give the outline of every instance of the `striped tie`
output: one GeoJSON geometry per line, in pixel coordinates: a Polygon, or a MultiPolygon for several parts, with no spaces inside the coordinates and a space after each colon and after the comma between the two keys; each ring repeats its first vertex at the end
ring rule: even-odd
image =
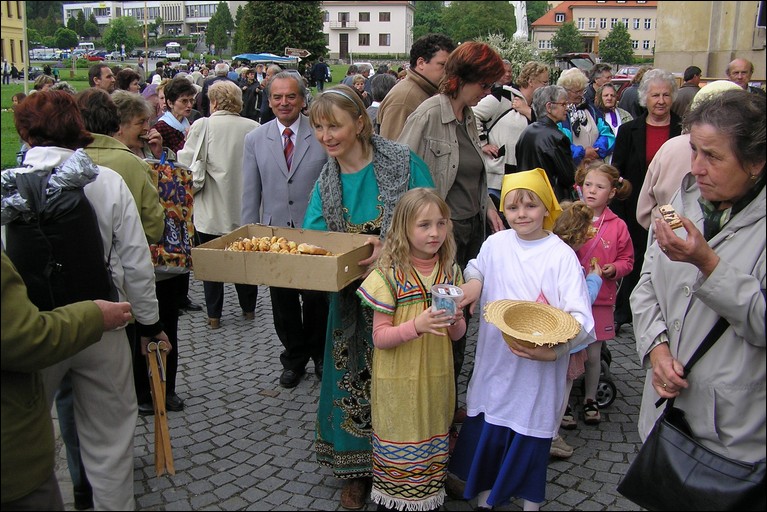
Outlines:
{"type": "Polygon", "coordinates": [[[294,149],[294,145],[291,139],[293,132],[289,127],[283,131],[284,145],[284,153],[287,166],[288,170],[291,170],[292,161],[294,149]]]}

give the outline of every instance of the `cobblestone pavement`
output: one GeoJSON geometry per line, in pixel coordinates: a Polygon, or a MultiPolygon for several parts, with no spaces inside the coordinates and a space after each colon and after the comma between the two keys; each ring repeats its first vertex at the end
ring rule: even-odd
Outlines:
{"type": "MultiPolygon", "coordinates": [[[[290,390],[279,387],[281,345],[274,331],[268,289],[260,286],[255,321],[242,318],[233,285],[226,285],[224,314],[218,331],[207,328],[205,311],[181,314],[179,325],[180,358],[177,391],[187,404],[183,412],[168,412],[176,475],[154,476],[154,417],[138,418],[136,427],[134,485],[137,510],[343,510],[339,504],[342,483],[316,462],[313,444],[319,385],[310,361],[307,374],[298,386],[290,390]]],[[[625,326],[617,339],[609,344],[612,356],[610,370],[618,391],[616,401],[602,412],[603,421],[595,427],[583,424],[581,408],[574,408],[579,417],[578,430],[563,431],[566,441],[576,449],[568,460],[552,459],[548,471],[547,499],[541,510],[642,510],[616,492],[616,486],[637,451],[640,442],[636,429],[644,373],[636,361],[633,336],[625,326]]],[[[67,510],[75,510],[63,444],[57,436],[57,472],[67,510]]],[[[466,360],[459,389],[462,404],[472,362],[478,321],[470,321],[466,360]]],[[[477,502],[446,499],[443,511],[473,510],[477,502]]],[[[201,281],[191,280],[190,296],[196,304],[204,305],[201,281]]],[[[582,403],[581,380],[575,382],[572,403],[582,403]]],[[[495,510],[521,511],[521,499],[495,510]]],[[[377,508],[368,500],[365,511],[377,508]]]]}

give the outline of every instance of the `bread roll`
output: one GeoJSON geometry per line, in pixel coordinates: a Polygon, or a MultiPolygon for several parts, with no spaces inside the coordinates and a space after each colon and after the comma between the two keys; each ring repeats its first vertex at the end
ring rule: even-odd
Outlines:
{"type": "Polygon", "coordinates": [[[682,227],[683,225],[678,215],[670,204],[659,206],[659,211],[661,214],[664,221],[669,224],[672,229],[676,229],[682,227]]]}
{"type": "Polygon", "coordinates": [[[315,245],[304,243],[300,243],[297,248],[298,252],[302,254],[319,255],[326,255],[330,252],[321,247],[315,245]]]}

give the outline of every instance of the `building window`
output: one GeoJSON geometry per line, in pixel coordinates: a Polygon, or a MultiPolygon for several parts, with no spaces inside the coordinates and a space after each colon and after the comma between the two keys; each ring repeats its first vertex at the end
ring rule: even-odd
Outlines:
{"type": "Polygon", "coordinates": [[[643,49],[645,50],[649,50],[650,46],[650,41],[648,40],[644,40],[643,43],[643,49]]]}
{"type": "Polygon", "coordinates": [[[596,29],[596,18],[589,18],[589,29],[596,29]]]}
{"type": "Polygon", "coordinates": [[[329,33],[325,33],[323,34],[324,38],[326,47],[330,45],[330,37],[329,33]]]}
{"type": "Polygon", "coordinates": [[[611,29],[615,27],[618,23],[618,18],[611,18],[610,27],[611,29]]]}
{"type": "Polygon", "coordinates": [[[585,18],[578,18],[577,22],[577,26],[579,30],[584,30],[585,28],[585,18]]]}
{"type": "Polygon", "coordinates": [[[606,29],[607,19],[605,18],[600,18],[600,29],[606,29]]]}
{"type": "Polygon", "coordinates": [[[328,11],[324,11],[323,14],[323,22],[329,22],[330,18],[329,12],[328,11]]]}
{"type": "Polygon", "coordinates": [[[629,18],[623,18],[622,21],[623,24],[628,30],[629,26],[629,18]]]}
{"type": "Polygon", "coordinates": [[[641,25],[641,20],[638,18],[633,18],[633,28],[636,30],[640,29],[641,25]]]}
{"type": "Polygon", "coordinates": [[[22,63],[24,63],[26,54],[24,48],[24,42],[25,41],[21,40],[19,42],[19,47],[21,58],[22,63]]]}
{"type": "Polygon", "coordinates": [[[391,20],[391,13],[389,12],[380,12],[379,15],[379,22],[390,22],[391,20]]]}
{"type": "Polygon", "coordinates": [[[20,1],[16,1],[16,9],[17,17],[20,18],[21,18],[22,14],[22,8],[21,3],[20,1]]]}
{"type": "Polygon", "coordinates": [[[645,18],[644,21],[644,29],[646,30],[650,30],[652,25],[652,19],[650,18],[645,18]]]}
{"type": "Polygon", "coordinates": [[[362,22],[369,22],[370,20],[370,12],[360,12],[359,15],[359,21],[362,22]]]}
{"type": "Polygon", "coordinates": [[[563,23],[565,20],[565,14],[563,13],[556,13],[555,16],[555,22],[559,23],[563,23]]]}
{"type": "Polygon", "coordinates": [[[5,2],[7,10],[7,14],[8,18],[13,18],[12,12],[11,9],[11,3],[12,2],[9,1],[5,2]]]}
{"type": "Polygon", "coordinates": [[[358,42],[359,46],[370,46],[370,34],[359,34],[359,37],[358,42]]]}
{"type": "Polygon", "coordinates": [[[632,40],[631,42],[632,48],[633,50],[637,50],[639,46],[639,44],[638,40],[632,40]]]}
{"type": "Polygon", "coordinates": [[[391,34],[385,33],[387,34],[379,34],[379,46],[390,46],[391,42],[391,34]]]}
{"type": "Polygon", "coordinates": [[[11,57],[11,63],[12,63],[16,62],[15,51],[15,42],[12,38],[10,41],[11,57]]]}

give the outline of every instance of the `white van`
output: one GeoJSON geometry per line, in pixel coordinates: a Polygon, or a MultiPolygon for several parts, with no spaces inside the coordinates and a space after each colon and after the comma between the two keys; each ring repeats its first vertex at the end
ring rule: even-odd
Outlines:
{"type": "Polygon", "coordinates": [[[168,42],[165,47],[166,57],[168,61],[180,61],[181,57],[181,45],[176,42],[168,42]]]}
{"type": "Polygon", "coordinates": [[[83,50],[85,54],[86,53],[90,52],[95,50],[95,46],[93,42],[82,42],[78,44],[77,49],[79,50],[83,50]]]}

